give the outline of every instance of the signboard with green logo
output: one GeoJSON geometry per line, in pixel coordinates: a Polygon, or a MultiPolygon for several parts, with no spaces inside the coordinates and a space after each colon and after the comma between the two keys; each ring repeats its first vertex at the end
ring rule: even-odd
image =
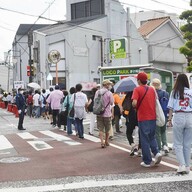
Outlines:
{"type": "Polygon", "coordinates": [[[110,43],[110,53],[111,59],[119,59],[126,58],[126,40],[124,39],[118,39],[116,40],[111,40],[110,43]]]}

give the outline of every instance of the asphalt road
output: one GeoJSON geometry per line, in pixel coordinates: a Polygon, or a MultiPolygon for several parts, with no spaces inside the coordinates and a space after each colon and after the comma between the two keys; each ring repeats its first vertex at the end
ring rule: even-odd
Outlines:
{"type": "MultiPolygon", "coordinates": [[[[174,154],[172,150],[168,156],[164,156],[160,165],[149,168],[144,168],[140,167],[141,157],[129,157],[130,148],[125,135],[125,127],[122,128],[123,134],[115,134],[114,139],[109,147],[101,150],[97,130],[95,130],[95,136],[91,136],[85,133],[85,140],[80,139],[74,135],[68,136],[65,132],[51,127],[49,120],[40,119],[36,119],[25,117],[24,124],[26,131],[17,131],[17,125],[18,119],[11,113],[3,109],[0,109],[0,190],[4,192],[9,191],[17,192],[30,191],[90,191],[88,192],[97,191],[124,191],[137,192],[144,191],[148,192],[153,191],[157,192],[161,191],[172,191],[185,192],[192,191],[192,174],[181,176],[177,176],[175,172],[177,165],[174,154]]],[[[89,114],[84,122],[85,132],[88,133],[89,129],[89,114]]],[[[168,143],[172,146],[172,131],[170,127],[168,130],[168,143]]]]}

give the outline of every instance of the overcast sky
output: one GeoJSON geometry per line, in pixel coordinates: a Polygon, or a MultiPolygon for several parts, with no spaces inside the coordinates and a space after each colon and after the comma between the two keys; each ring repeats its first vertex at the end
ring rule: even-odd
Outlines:
{"type": "MultiPolygon", "coordinates": [[[[40,19],[37,21],[38,17],[34,17],[39,16],[50,6],[50,8],[41,16],[45,16],[44,17],[56,20],[65,20],[66,9],[65,8],[66,0],[0,0],[0,60],[4,60],[4,53],[11,49],[13,40],[16,32],[20,24],[33,24],[34,22],[48,24],[52,22],[46,20],[40,19]],[[23,14],[14,13],[13,11],[30,14],[35,16],[28,16],[23,14]],[[53,2],[51,6],[49,5],[53,2]],[[13,10],[9,11],[7,10],[13,10]],[[5,10],[4,9],[9,9],[5,10]]],[[[125,7],[130,7],[130,12],[137,12],[143,10],[145,11],[150,10],[164,10],[170,13],[176,13],[180,14],[182,11],[192,9],[189,5],[190,0],[120,0],[120,2],[123,2],[125,7]]]]}

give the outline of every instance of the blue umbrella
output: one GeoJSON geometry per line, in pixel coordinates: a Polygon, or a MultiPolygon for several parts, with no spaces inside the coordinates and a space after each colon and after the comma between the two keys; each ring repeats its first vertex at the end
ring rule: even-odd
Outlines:
{"type": "Polygon", "coordinates": [[[126,77],[128,78],[124,78],[117,82],[114,86],[114,92],[118,93],[123,92],[128,92],[133,91],[134,88],[138,86],[137,79],[134,77],[126,77]]]}

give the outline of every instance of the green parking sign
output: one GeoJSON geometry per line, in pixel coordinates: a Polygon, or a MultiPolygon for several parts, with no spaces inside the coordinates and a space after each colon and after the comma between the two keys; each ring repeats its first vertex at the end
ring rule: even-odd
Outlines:
{"type": "Polygon", "coordinates": [[[110,53],[111,59],[119,59],[126,58],[126,46],[125,41],[126,43],[125,39],[118,39],[116,40],[111,40],[110,43],[110,53]]]}

